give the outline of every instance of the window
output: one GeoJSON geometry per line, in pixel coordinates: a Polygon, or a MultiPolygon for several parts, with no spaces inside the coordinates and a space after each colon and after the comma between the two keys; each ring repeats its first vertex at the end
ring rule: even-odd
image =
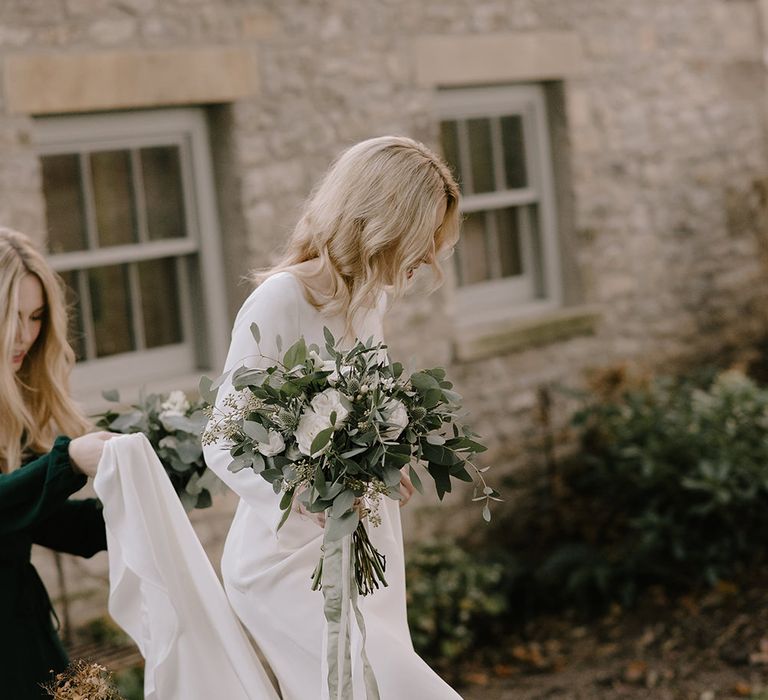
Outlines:
{"type": "Polygon", "coordinates": [[[441,91],[438,96],[441,140],[444,155],[456,174],[461,188],[463,221],[462,236],[454,255],[460,315],[472,311],[472,317],[521,315],[559,306],[561,298],[554,190],[544,88],[536,85],[518,85],[498,88],[472,88],[441,91]]]}
{"type": "Polygon", "coordinates": [[[47,215],[49,261],[71,288],[75,320],[71,339],[79,360],[74,379],[76,388],[87,393],[119,384],[139,384],[195,372],[198,368],[221,366],[227,339],[219,245],[205,117],[200,109],[171,110],[39,119],[36,129],[47,215]]]}

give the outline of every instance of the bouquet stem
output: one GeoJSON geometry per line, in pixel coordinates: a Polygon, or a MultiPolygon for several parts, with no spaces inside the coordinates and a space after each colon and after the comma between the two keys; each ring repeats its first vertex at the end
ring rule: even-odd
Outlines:
{"type": "Polygon", "coordinates": [[[386,587],[388,585],[385,578],[386,557],[374,547],[362,522],[360,522],[352,536],[352,551],[355,579],[359,593],[364,596],[372,593],[382,585],[386,587]]]}
{"type": "MultiPolygon", "coordinates": [[[[352,536],[351,553],[354,570],[354,576],[358,591],[362,595],[369,595],[382,586],[388,586],[385,577],[386,557],[375,548],[362,521],[360,521],[352,536]]],[[[311,577],[313,591],[322,588],[322,579],[324,555],[322,555],[311,577]]]]}

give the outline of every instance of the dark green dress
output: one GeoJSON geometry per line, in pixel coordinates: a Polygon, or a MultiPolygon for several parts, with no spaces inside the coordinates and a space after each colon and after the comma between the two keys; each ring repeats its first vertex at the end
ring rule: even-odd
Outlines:
{"type": "Polygon", "coordinates": [[[96,499],[68,500],[70,496],[85,485],[87,478],[73,470],[68,455],[69,438],[59,437],[50,453],[34,458],[19,469],[7,474],[0,474],[0,698],[11,700],[31,700],[49,696],[40,688],[40,683],[50,680],[52,670],[58,672],[66,667],[68,660],[53,623],[51,605],[45,588],[30,560],[31,546],[36,543],[58,551],[88,557],[107,547],[103,517],[96,499]]]}

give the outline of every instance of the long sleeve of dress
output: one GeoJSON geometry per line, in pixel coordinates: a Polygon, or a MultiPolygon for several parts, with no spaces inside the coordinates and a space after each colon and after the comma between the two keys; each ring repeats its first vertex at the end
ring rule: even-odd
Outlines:
{"type": "Polygon", "coordinates": [[[72,468],[68,452],[69,438],[59,436],[50,452],[35,459],[13,472],[0,475],[0,535],[9,535],[29,529],[56,513],[69,496],[84,486],[87,480],[86,476],[75,472],[72,468]]]}
{"type": "Polygon", "coordinates": [[[107,547],[105,525],[101,505],[98,499],[71,499],[66,501],[48,517],[42,520],[32,528],[33,542],[53,550],[88,558],[107,547]]]}
{"type": "MultiPolygon", "coordinates": [[[[231,382],[231,371],[243,365],[253,368],[270,366],[276,363],[280,355],[277,338],[280,337],[283,352],[299,338],[299,313],[298,308],[301,292],[298,281],[290,274],[280,274],[268,279],[252,293],[240,309],[233,327],[231,343],[225,367],[230,374],[218,390],[215,415],[221,416],[225,412],[224,399],[234,391],[231,382]],[[257,345],[251,330],[254,323],[259,327],[260,340],[257,345]]],[[[249,505],[263,513],[274,508],[276,525],[280,515],[278,505],[279,500],[275,495],[270,484],[247,469],[234,474],[227,469],[231,459],[227,442],[220,442],[204,447],[205,463],[234,491],[249,505]]]]}

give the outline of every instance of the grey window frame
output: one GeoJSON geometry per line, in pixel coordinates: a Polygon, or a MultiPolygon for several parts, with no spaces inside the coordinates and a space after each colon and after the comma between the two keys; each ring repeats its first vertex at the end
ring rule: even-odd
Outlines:
{"type": "MultiPolygon", "coordinates": [[[[456,287],[456,307],[459,321],[478,322],[496,318],[511,318],[538,314],[560,307],[563,299],[563,289],[558,238],[554,175],[544,86],[540,84],[518,84],[501,86],[440,89],[437,94],[437,116],[439,120],[462,120],[470,118],[490,118],[519,115],[522,120],[528,182],[525,188],[509,189],[501,187],[501,174],[494,172],[496,191],[462,196],[460,206],[462,213],[488,212],[512,206],[537,205],[542,267],[540,289],[534,291],[532,278],[528,275],[490,280],[456,287]]],[[[533,259],[529,236],[524,233],[522,251],[529,270],[536,264],[533,259]]],[[[498,150],[503,148],[498,130],[492,130],[492,148],[498,150]]],[[[460,150],[467,147],[459,135],[460,150]]]]}
{"type": "MultiPolygon", "coordinates": [[[[108,357],[88,359],[77,363],[71,380],[78,395],[88,395],[116,384],[135,387],[197,373],[200,369],[221,368],[226,355],[229,331],[227,320],[221,245],[206,117],[203,108],[185,108],[46,117],[35,119],[35,147],[39,156],[109,150],[128,150],[156,146],[179,146],[186,222],[186,237],[151,241],[147,239],[143,211],[138,211],[139,243],[91,250],[52,254],[47,257],[54,270],[63,272],[170,257],[175,259],[180,292],[182,343],[151,349],[141,349],[108,357]]],[[[89,293],[82,281],[77,291],[84,308],[85,343],[89,346],[88,355],[93,356],[93,336],[87,312],[89,293]]],[[[92,239],[95,223],[86,182],[85,187],[86,234],[92,239]]],[[[136,297],[135,265],[129,268],[129,286],[135,303],[136,297]]]]}

